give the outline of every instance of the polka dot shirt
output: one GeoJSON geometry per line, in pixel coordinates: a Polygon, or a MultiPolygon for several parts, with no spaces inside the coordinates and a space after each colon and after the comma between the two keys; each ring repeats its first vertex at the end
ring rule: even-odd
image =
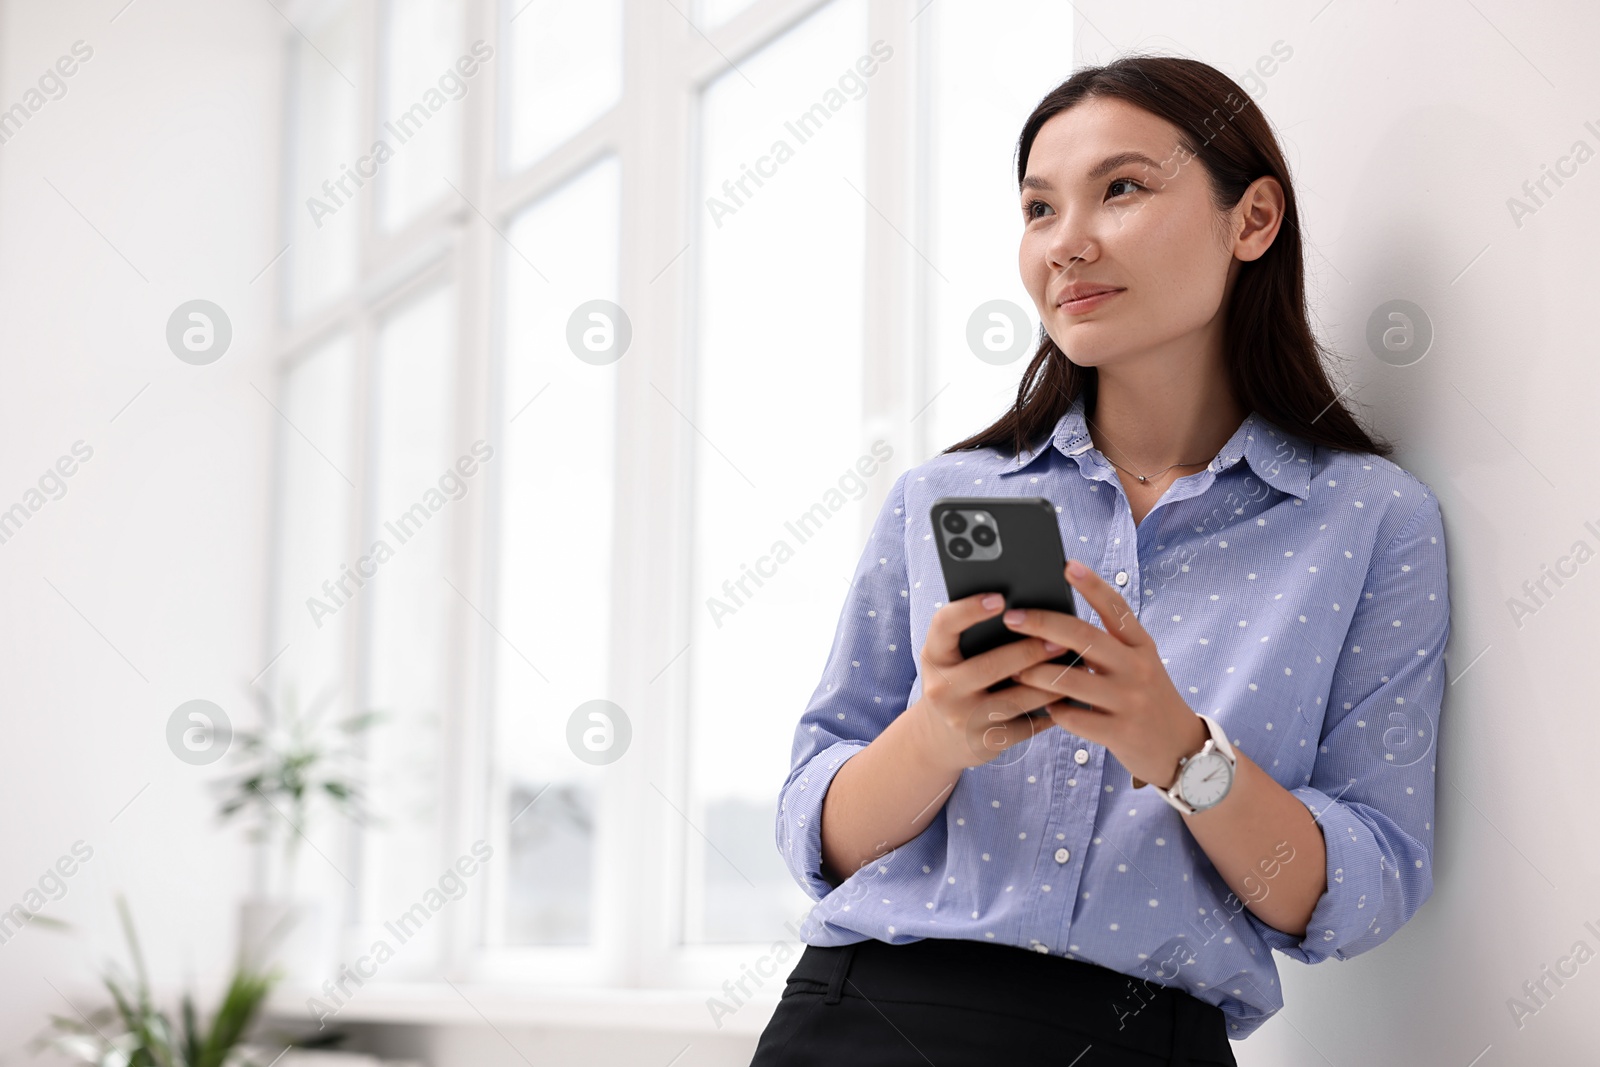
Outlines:
{"type": "MultiPolygon", "coordinates": [[[[933,936],[988,941],[1089,962],[1184,990],[1223,1009],[1232,1039],[1245,1038],[1283,1005],[1273,949],[1304,963],[1356,956],[1392,937],[1431,894],[1437,738],[1450,624],[1443,517],[1430,487],[1386,459],[1317,447],[1251,413],[1204,471],[1176,479],[1137,527],[1113,466],[1092,445],[1078,400],[1062,417],[1048,440],[1019,456],[987,448],[940,455],[898,476],[884,502],[855,571],[822,678],[797,723],[789,774],[780,791],[775,841],[796,882],[817,902],[800,931],[807,943],[834,947],[873,938],[897,944],[933,936]],[[1116,588],[1156,642],[1168,674],[1192,709],[1217,719],[1235,745],[1309,808],[1326,840],[1326,888],[1302,937],[1261,922],[1222,880],[1177,813],[1149,786],[1133,790],[1129,773],[1106,748],[1052,726],[986,764],[965,770],[932,823],[917,836],[835,886],[820,874],[821,803],[837,770],[920,697],[919,658],[931,616],[947,599],[928,511],[946,496],[1039,496],[1055,505],[1064,548],[1116,588]]],[[[1294,851],[1286,843],[1256,877],[1264,891],[1294,851]]],[[[1075,594],[1079,617],[1101,624],[1081,594],[1075,594]]]]}

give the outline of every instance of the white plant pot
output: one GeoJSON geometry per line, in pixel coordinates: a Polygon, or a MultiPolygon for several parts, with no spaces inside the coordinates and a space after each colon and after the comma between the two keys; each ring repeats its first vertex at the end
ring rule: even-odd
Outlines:
{"type": "Polygon", "coordinates": [[[334,976],[337,965],[337,938],[322,901],[312,898],[247,898],[240,903],[239,922],[240,945],[247,958],[258,966],[277,967],[281,975],[280,988],[318,988],[324,980],[334,976]]]}

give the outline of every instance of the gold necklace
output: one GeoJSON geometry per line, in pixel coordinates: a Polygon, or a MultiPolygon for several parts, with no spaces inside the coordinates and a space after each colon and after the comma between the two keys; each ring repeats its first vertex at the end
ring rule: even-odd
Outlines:
{"type": "Polygon", "coordinates": [[[1210,460],[1185,463],[1175,463],[1149,476],[1123,467],[1102,452],[1103,456],[1116,468],[1135,475],[1140,483],[1147,483],[1150,477],[1157,477],[1169,470],[1179,466],[1191,466],[1207,464],[1210,460]]]}
{"type": "MultiPolygon", "coordinates": [[[[1134,473],[1138,480],[1142,483],[1148,482],[1148,477],[1135,471],[1130,471],[1106,457],[1107,461],[1119,470],[1123,470],[1129,473],[1134,473]]],[[[1202,465],[1210,461],[1198,461],[1191,463],[1180,463],[1174,464],[1157,472],[1149,477],[1157,477],[1166,471],[1178,466],[1185,466],[1202,465]]]]}

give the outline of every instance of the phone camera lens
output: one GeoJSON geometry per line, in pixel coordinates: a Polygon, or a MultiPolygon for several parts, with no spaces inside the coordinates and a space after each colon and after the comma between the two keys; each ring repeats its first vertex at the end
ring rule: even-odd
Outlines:
{"type": "Polygon", "coordinates": [[[952,534],[960,534],[966,530],[967,522],[957,511],[946,511],[942,520],[944,528],[952,534]]]}
{"type": "Polygon", "coordinates": [[[975,525],[970,535],[975,544],[986,547],[993,544],[997,538],[994,529],[986,525],[975,525]]]}
{"type": "Polygon", "coordinates": [[[970,542],[960,536],[950,539],[948,549],[953,558],[964,559],[971,555],[973,550],[970,542]]]}

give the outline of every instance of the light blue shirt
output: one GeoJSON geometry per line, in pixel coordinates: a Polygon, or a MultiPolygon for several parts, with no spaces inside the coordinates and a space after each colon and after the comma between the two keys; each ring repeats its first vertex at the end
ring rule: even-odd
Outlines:
{"type": "MultiPolygon", "coordinates": [[[[1440,509],[1430,487],[1386,459],[1313,446],[1251,413],[1204,471],[1177,479],[1136,527],[1116,473],[1088,436],[1079,398],[1039,449],[1016,457],[993,449],[941,454],[899,476],[888,493],[854,575],[820,682],[798,723],[776,823],[776,844],[797,882],[817,901],[800,931],[806,944],[840,946],[872,938],[896,944],[932,937],[992,941],[1084,961],[1185,991],[1225,1011],[1230,1039],[1245,1038],[1283,1005],[1273,949],[1306,963],[1358,955],[1390,938],[1431,894],[1436,742],[1450,628],[1445,546],[1440,509]],[[1155,641],[1174,684],[1193,710],[1216,718],[1234,744],[1308,807],[1324,832],[1327,885],[1301,938],[1259,921],[1219,875],[1178,814],[1149,785],[1134,791],[1128,770],[1102,746],[1052,726],[985,765],[964,770],[940,813],[919,835],[833,887],[820,875],[820,810],[834,774],[920,696],[919,660],[932,614],[948,598],[928,517],[932,501],[945,496],[1042,496],[1056,505],[1063,546],[1118,589],[1155,641]]],[[[1247,898],[1271,892],[1287,847],[1264,857],[1247,898]]],[[[1101,625],[1085,598],[1074,593],[1079,617],[1101,625]]],[[[1125,1010],[1139,1008],[1131,981],[1125,1010]]]]}

